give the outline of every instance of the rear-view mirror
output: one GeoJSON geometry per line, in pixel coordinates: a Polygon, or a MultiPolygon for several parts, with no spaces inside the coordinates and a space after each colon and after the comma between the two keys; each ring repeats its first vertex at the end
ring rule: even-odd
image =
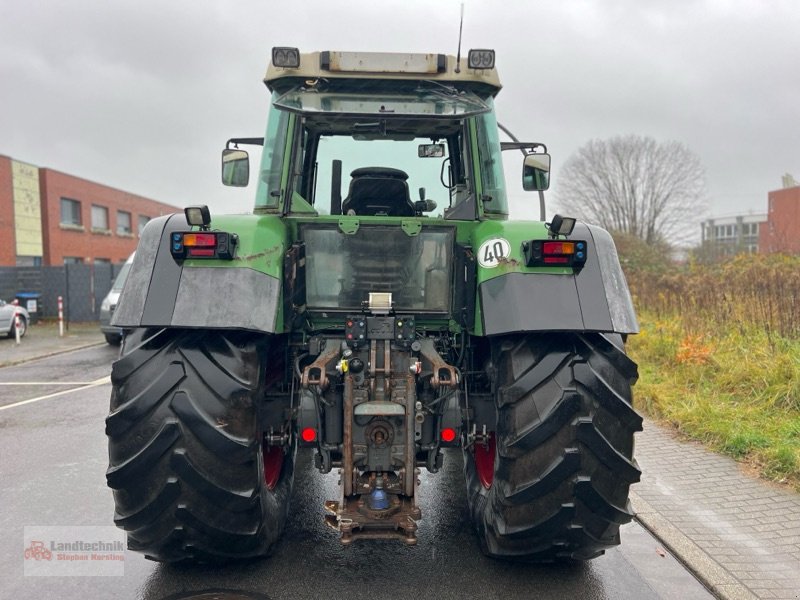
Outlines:
{"type": "Polygon", "coordinates": [[[549,154],[527,154],[524,159],[522,178],[523,189],[526,191],[539,191],[548,189],[550,180],[550,166],[551,158],[549,154]]]}
{"type": "Polygon", "coordinates": [[[227,186],[240,187],[244,187],[248,185],[249,177],[249,160],[247,151],[236,149],[224,149],[222,152],[222,183],[227,186]]]}
{"type": "Polygon", "coordinates": [[[444,144],[421,144],[418,148],[418,157],[423,158],[440,158],[445,155],[445,151],[444,144]]]}

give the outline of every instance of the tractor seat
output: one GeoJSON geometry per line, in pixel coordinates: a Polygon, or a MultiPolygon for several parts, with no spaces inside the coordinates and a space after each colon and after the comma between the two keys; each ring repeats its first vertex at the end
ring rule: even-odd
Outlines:
{"type": "Polygon", "coordinates": [[[414,216],[415,212],[413,203],[411,202],[407,180],[409,175],[400,169],[381,167],[365,167],[356,169],[351,172],[351,180],[348,193],[342,204],[342,214],[351,214],[371,216],[379,215],[392,216],[414,216]]]}

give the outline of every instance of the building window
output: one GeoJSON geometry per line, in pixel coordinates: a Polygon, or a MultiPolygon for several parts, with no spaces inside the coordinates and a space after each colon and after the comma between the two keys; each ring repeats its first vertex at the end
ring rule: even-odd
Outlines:
{"type": "Polygon", "coordinates": [[[94,258],[93,261],[96,264],[111,264],[111,260],[107,258],[94,258]]]}
{"type": "Polygon", "coordinates": [[[81,204],[79,201],[62,197],[60,201],[60,209],[61,215],[60,220],[61,224],[80,227],[82,225],[81,214],[81,204]]]}
{"type": "Polygon", "coordinates": [[[147,224],[150,220],[150,217],[142,215],[138,215],[138,234],[141,235],[142,231],[147,224]]]}
{"type": "Polygon", "coordinates": [[[80,257],[71,257],[65,256],[63,259],[63,263],[66,265],[78,264],[82,264],[84,260],[80,257]]]}
{"type": "Polygon", "coordinates": [[[108,209],[105,207],[96,205],[92,205],[91,209],[92,229],[95,230],[103,230],[105,231],[109,229],[108,224],[108,209]]]}
{"type": "Polygon", "coordinates": [[[126,235],[132,234],[131,223],[131,213],[124,211],[117,211],[117,234],[126,235]]]}

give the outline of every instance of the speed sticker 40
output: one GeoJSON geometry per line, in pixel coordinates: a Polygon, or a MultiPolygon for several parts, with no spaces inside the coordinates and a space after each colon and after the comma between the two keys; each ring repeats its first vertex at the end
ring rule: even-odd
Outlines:
{"type": "Polygon", "coordinates": [[[509,258],[510,252],[510,244],[506,239],[500,238],[496,238],[485,241],[479,248],[478,253],[478,260],[481,267],[486,268],[493,268],[497,266],[501,260],[509,258]]]}

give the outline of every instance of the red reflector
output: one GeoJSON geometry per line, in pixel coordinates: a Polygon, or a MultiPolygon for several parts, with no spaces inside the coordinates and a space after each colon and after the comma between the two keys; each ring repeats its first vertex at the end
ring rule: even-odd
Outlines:
{"type": "Polygon", "coordinates": [[[451,428],[446,428],[441,430],[441,439],[445,442],[451,442],[455,440],[456,436],[456,431],[451,428]]]}
{"type": "Polygon", "coordinates": [[[574,254],[574,242],[545,242],[543,245],[543,254],[574,254]]]}
{"type": "Polygon", "coordinates": [[[188,233],[183,235],[184,246],[216,246],[216,234],[200,233],[196,234],[188,233]]]}
{"type": "Polygon", "coordinates": [[[312,442],[316,440],[317,434],[316,430],[313,428],[304,428],[301,433],[301,436],[304,442],[312,442]]]}
{"type": "Polygon", "coordinates": [[[188,248],[187,251],[187,255],[191,257],[191,256],[204,257],[213,257],[215,252],[213,249],[188,248]]]}
{"type": "Polygon", "coordinates": [[[570,260],[566,257],[550,256],[545,256],[542,261],[546,264],[567,264],[570,260]]]}

